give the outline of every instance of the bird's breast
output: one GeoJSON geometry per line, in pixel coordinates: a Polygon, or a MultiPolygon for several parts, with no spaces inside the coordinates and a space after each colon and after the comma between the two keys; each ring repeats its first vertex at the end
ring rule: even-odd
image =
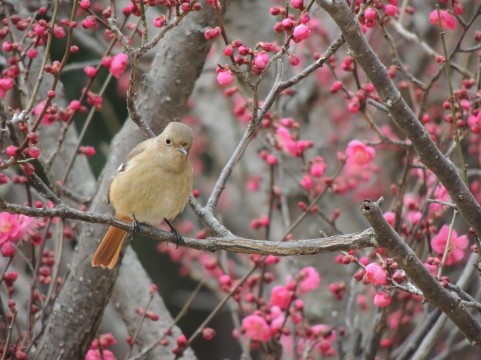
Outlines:
{"type": "Polygon", "coordinates": [[[182,211],[192,190],[192,169],[190,163],[186,161],[179,171],[173,171],[161,163],[149,161],[147,160],[143,161],[131,161],[125,171],[118,173],[112,183],[110,191],[110,199],[118,215],[135,216],[138,221],[156,225],[160,224],[163,219],[172,219],[182,211]]]}

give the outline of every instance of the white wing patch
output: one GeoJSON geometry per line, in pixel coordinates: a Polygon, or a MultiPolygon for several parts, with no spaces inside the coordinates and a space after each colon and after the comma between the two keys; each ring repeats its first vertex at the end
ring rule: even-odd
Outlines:
{"type": "Polygon", "coordinates": [[[130,166],[130,161],[128,162],[121,164],[117,170],[117,172],[126,172],[130,166]]]}

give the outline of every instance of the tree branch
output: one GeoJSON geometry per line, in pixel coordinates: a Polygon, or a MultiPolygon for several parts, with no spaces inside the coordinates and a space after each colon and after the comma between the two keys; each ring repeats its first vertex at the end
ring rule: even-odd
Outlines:
{"type": "Polygon", "coordinates": [[[380,246],[388,252],[389,256],[393,257],[410,278],[415,285],[423,292],[425,299],[445,313],[456,325],[468,340],[475,345],[481,346],[481,325],[461,302],[459,298],[448,291],[444,288],[440,284],[418,258],[415,253],[402,239],[387,222],[383,216],[379,203],[366,200],[361,205],[361,211],[373,228],[376,234],[380,246]]]}

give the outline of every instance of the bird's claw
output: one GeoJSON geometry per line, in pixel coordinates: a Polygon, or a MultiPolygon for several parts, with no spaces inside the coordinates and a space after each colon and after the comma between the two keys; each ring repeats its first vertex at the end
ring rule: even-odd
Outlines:
{"type": "Polygon", "coordinates": [[[171,229],[171,233],[175,238],[176,249],[178,249],[179,245],[184,242],[184,240],[183,238],[167,219],[164,219],[170,228],[171,229]]]}

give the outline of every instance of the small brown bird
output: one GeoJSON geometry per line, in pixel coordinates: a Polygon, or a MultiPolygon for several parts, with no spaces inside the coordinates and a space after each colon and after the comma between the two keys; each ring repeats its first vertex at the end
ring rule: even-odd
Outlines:
{"type": "MultiPolygon", "coordinates": [[[[174,218],[184,209],[192,189],[193,176],[191,163],[188,158],[188,153],[194,138],[193,130],[187,125],[172,121],[157,138],[149,139],[137,145],[128,155],[124,162],[120,167],[111,184],[108,195],[109,203],[115,208],[115,217],[127,222],[136,221],[158,226],[162,220],[166,220],[173,233],[180,239],[178,234],[168,221],[174,218]]],[[[92,259],[92,266],[100,266],[104,268],[112,269],[118,261],[127,231],[111,226],[99,246],[92,259]]]]}

